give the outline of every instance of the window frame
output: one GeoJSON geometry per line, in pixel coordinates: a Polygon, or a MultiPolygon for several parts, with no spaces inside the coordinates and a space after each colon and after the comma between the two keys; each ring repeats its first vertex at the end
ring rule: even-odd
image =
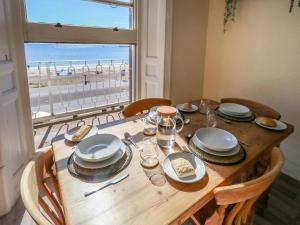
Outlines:
{"type": "Polygon", "coordinates": [[[137,0],[132,0],[131,3],[128,3],[116,0],[86,0],[89,1],[107,4],[112,4],[117,6],[128,7],[132,8],[133,15],[132,16],[132,29],[122,29],[114,30],[114,28],[92,27],[85,26],[67,25],[63,25],[60,27],[58,27],[54,24],[28,22],[26,16],[26,11],[25,0],[22,0],[22,12],[24,32],[24,42],[35,42],[58,43],[72,43],[95,44],[130,44],[137,45],[137,31],[136,27],[137,22],[136,20],[137,16],[136,14],[137,0]]]}
{"type": "MultiPolygon", "coordinates": [[[[131,102],[138,98],[138,84],[139,78],[137,73],[138,69],[138,28],[138,9],[139,5],[138,0],[131,0],[131,3],[128,3],[116,0],[85,0],[88,1],[109,4],[113,4],[119,6],[131,7],[132,9],[131,19],[132,23],[130,29],[123,29],[119,28],[117,31],[112,28],[94,27],[70,25],[63,25],[60,27],[55,26],[55,24],[28,22],[26,16],[26,9],[25,0],[18,0],[21,4],[20,11],[22,23],[23,31],[24,43],[32,43],[36,42],[45,43],[63,43],[86,44],[126,44],[131,45],[130,50],[129,63],[131,70],[131,80],[129,86],[130,93],[129,100],[131,102]]],[[[63,117],[67,114],[65,113],[54,116],[58,118],[63,117]]],[[[84,111],[90,111],[90,109],[84,111]]]]}

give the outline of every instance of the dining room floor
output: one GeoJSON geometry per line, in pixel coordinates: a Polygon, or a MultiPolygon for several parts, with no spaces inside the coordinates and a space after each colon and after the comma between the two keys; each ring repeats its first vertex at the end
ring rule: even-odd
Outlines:
{"type": "MultiPolygon", "coordinates": [[[[271,190],[269,198],[269,203],[268,207],[265,211],[263,216],[256,216],[255,220],[254,225],[300,225],[300,182],[282,173],[281,173],[278,178],[275,182],[271,190]]],[[[34,221],[30,217],[26,211],[20,198],[13,208],[10,213],[4,216],[0,217],[0,225],[35,225],[34,221]]],[[[191,225],[194,223],[192,221],[188,221],[183,225],[191,225]]]]}

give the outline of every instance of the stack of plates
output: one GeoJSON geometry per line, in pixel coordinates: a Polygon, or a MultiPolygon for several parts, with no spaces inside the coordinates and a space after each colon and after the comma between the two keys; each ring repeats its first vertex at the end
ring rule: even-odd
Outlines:
{"type": "Polygon", "coordinates": [[[215,163],[230,164],[236,163],[240,161],[244,156],[244,152],[238,142],[237,138],[232,134],[222,129],[216,128],[201,128],[196,131],[190,142],[190,146],[192,151],[199,153],[200,157],[207,161],[215,163]]]}
{"type": "Polygon", "coordinates": [[[126,151],[126,147],[122,141],[117,137],[111,134],[98,134],[93,136],[92,136],[85,139],[78,144],[75,149],[75,153],[73,155],[73,159],[75,164],[79,167],[84,169],[95,170],[103,169],[107,167],[116,164],[120,160],[121,160],[124,155],[126,151]]]}
{"type": "Polygon", "coordinates": [[[253,114],[248,107],[239,104],[231,103],[222,103],[217,110],[218,115],[219,115],[227,119],[239,121],[250,121],[254,119],[254,115],[253,114]]]}

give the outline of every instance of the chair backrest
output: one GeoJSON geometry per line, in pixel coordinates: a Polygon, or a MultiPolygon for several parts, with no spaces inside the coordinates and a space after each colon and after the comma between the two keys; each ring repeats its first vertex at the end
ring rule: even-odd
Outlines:
{"type": "Polygon", "coordinates": [[[24,204],[26,209],[35,222],[40,225],[49,225],[53,224],[58,225],[65,225],[64,215],[61,204],[59,203],[60,199],[59,190],[57,190],[57,182],[53,184],[53,179],[55,179],[55,176],[52,170],[53,162],[53,152],[51,148],[45,148],[37,152],[34,157],[27,165],[22,175],[20,187],[22,200],[24,204]],[[56,193],[53,192],[46,181],[46,174],[51,180],[56,193]],[[41,210],[42,207],[43,213],[41,210]],[[43,214],[44,212],[46,216],[43,214]]]}
{"type": "Polygon", "coordinates": [[[149,111],[152,107],[157,106],[171,105],[171,100],[167,99],[159,98],[149,98],[147,99],[142,99],[132,103],[126,107],[125,108],[122,112],[123,116],[126,118],[133,116],[134,116],[140,113],[143,114],[145,110],[146,111],[149,111]]]}
{"type": "Polygon", "coordinates": [[[281,114],[275,110],[270,107],[265,105],[261,103],[250,100],[238,98],[223,98],[222,100],[221,98],[221,103],[235,103],[244,105],[251,109],[253,112],[260,116],[270,117],[271,118],[279,120],[281,118],[281,114]]]}
{"type": "Polygon", "coordinates": [[[236,225],[245,224],[253,212],[253,206],[256,201],[261,195],[265,191],[270,187],[279,173],[282,167],[284,162],[284,158],[282,153],[279,148],[274,148],[272,151],[270,164],[268,169],[263,176],[260,177],[251,181],[234,185],[222,187],[219,187],[214,190],[214,194],[218,207],[217,212],[219,216],[218,223],[213,223],[221,225],[225,220],[225,225],[232,225],[234,221],[236,225]],[[225,209],[230,205],[234,205],[226,216],[225,219],[225,209]]]}

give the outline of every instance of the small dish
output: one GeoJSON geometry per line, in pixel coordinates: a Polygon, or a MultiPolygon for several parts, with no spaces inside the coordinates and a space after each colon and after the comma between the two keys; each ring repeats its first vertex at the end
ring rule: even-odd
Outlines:
{"type": "Polygon", "coordinates": [[[266,126],[260,123],[260,121],[261,117],[259,117],[255,119],[256,124],[266,129],[276,131],[282,131],[286,129],[287,127],[288,126],[284,123],[278,120],[273,119],[275,120],[273,121],[275,121],[277,125],[276,127],[272,127],[266,126]]]}
{"type": "Polygon", "coordinates": [[[189,109],[184,108],[184,104],[180,104],[176,106],[177,109],[183,112],[194,112],[198,111],[198,106],[191,104],[191,108],[189,109]]]}
{"type": "Polygon", "coordinates": [[[185,183],[189,184],[198,182],[199,181],[204,178],[206,171],[205,166],[202,160],[198,158],[191,153],[185,152],[175,152],[177,153],[172,153],[168,155],[165,159],[163,163],[163,169],[167,176],[176,181],[181,183],[185,183]],[[184,178],[179,178],[173,168],[170,161],[177,158],[183,158],[187,160],[191,163],[195,170],[195,176],[186,177],[184,178]]]}
{"type": "MultiPolygon", "coordinates": [[[[73,128],[66,132],[64,136],[65,139],[71,142],[78,142],[73,140],[73,136],[80,128],[81,127],[76,127],[74,128],[73,128]]],[[[84,136],[81,140],[81,141],[87,138],[97,134],[98,132],[98,128],[95,126],[93,126],[87,135],[84,136]]]]}

